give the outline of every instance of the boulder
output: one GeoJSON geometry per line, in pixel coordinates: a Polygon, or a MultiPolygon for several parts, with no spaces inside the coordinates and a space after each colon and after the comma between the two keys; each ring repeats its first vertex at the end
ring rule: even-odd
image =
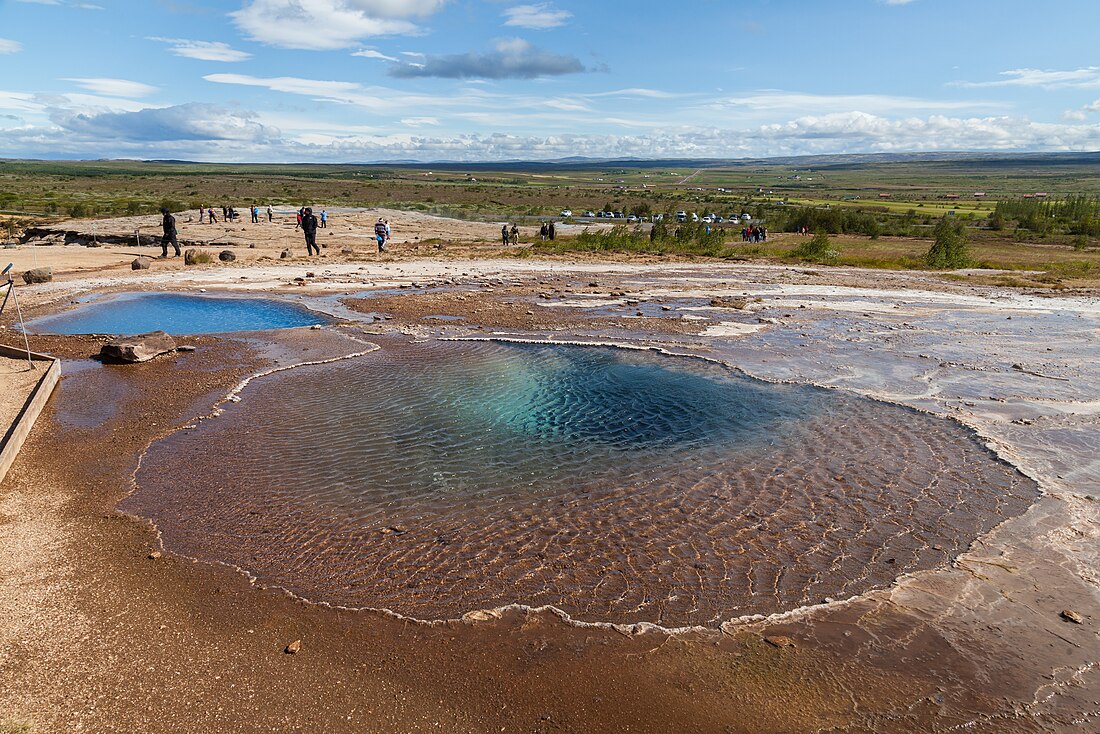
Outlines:
{"type": "Polygon", "coordinates": [[[21,275],[26,284],[44,283],[52,281],[52,268],[48,267],[42,267],[26,271],[21,275]]]}
{"type": "Polygon", "coordinates": [[[218,257],[220,261],[225,262],[230,262],[236,260],[236,254],[229,250],[224,250],[219,253],[218,257]]]}
{"type": "Polygon", "coordinates": [[[137,270],[150,269],[151,265],[151,261],[145,257],[138,257],[132,261],[131,266],[132,270],[137,270]]]}
{"type": "Polygon", "coordinates": [[[106,362],[119,363],[136,363],[148,361],[161,354],[176,351],[176,345],[172,337],[161,330],[149,333],[133,336],[127,336],[119,337],[109,342],[102,347],[100,354],[101,359],[106,362]]]}

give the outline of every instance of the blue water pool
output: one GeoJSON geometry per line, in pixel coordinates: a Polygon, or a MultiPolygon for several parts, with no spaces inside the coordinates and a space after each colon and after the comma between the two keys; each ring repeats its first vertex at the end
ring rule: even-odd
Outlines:
{"type": "Polygon", "coordinates": [[[27,324],[28,330],[35,333],[62,334],[135,334],[161,330],[176,335],[188,335],[287,328],[327,323],[327,319],[322,315],[300,306],[273,299],[190,295],[171,293],[130,293],[90,303],[64,313],[33,320],[27,324]]]}

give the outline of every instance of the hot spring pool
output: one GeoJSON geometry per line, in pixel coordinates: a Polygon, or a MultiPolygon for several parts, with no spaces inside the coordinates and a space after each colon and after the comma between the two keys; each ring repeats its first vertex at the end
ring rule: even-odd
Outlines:
{"type": "Polygon", "coordinates": [[[160,330],[175,335],[188,335],[286,328],[328,323],[324,316],[301,306],[270,298],[201,296],[172,293],[127,293],[82,305],[70,311],[33,320],[27,323],[27,329],[33,333],[63,334],[137,334],[160,330]]]}
{"type": "Polygon", "coordinates": [[[124,510],[156,521],[169,548],[199,558],[230,563],[317,601],[390,610],[424,619],[454,618],[468,611],[516,603],[554,606],[581,620],[711,626],[738,615],[775,612],[888,585],[902,573],[943,564],[1004,518],[1022,512],[1036,496],[1036,485],[992,454],[967,428],[935,417],[828,389],[764,383],[701,360],[619,349],[477,342],[412,343],[382,341],[383,349],[354,360],[302,368],[253,382],[223,416],[153,444],[137,476],[139,489],[121,505],[124,510]]]}

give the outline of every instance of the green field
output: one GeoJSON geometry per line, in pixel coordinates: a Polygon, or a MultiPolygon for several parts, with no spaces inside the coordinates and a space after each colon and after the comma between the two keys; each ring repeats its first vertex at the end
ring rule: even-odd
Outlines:
{"type": "MultiPolygon", "coordinates": [[[[839,264],[887,267],[920,267],[933,227],[942,217],[951,216],[966,225],[973,263],[1004,269],[1059,271],[1060,282],[1092,280],[1100,229],[1100,156],[1082,155],[986,156],[891,160],[860,157],[738,162],[586,162],[410,165],[245,165],[120,161],[59,162],[41,161],[0,161],[0,220],[11,237],[24,225],[68,217],[100,217],[154,213],[162,204],[174,209],[265,204],[368,207],[381,205],[468,219],[530,222],[557,217],[561,211],[612,210],[642,216],[679,211],[733,215],[748,213],[775,233],[794,230],[804,223],[835,235],[839,264]],[[1078,202],[1071,215],[1056,207],[1074,198],[1078,202]]],[[[782,246],[741,247],[738,226],[723,225],[718,242],[711,236],[705,247],[674,242],[655,249],[670,255],[788,259],[782,246]]],[[[624,251],[646,251],[645,241],[622,245],[624,251]]],[[[558,251],[570,248],[569,240],[556,244],[558,251]]]]}

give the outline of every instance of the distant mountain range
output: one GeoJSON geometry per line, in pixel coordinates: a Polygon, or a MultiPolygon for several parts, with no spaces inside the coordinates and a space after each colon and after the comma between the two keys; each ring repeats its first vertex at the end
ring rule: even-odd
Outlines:
{"type": "MultiPolygon", "coordinates": [[[[1100,152],[1087,153],[858,153],[839,155],[802,155],[762,158],[604,158],[572,156],[546,161],[509,160],[505,161],[416,161],[412,160],[335,163],[295,163],[286,165],[349,166],[388,166],[406,168],[432,168],[461,169],[465,171],[529,171],[541,168],[616,166],[627,168],[709,168],[769,165],[828,167],[853,167],[881,163],[951,163],[968,162],[990,166],[1017,165],[1077,165],[1100,164],[1100,152]]],[[[196,161],[152,160],[145,163],[203,165],[196,161]]],[[[209,164],[211,165],[283,165],[282,164],[209,164]]],[[[133,161],[132,157],[118,160],[133,161]]]]}

